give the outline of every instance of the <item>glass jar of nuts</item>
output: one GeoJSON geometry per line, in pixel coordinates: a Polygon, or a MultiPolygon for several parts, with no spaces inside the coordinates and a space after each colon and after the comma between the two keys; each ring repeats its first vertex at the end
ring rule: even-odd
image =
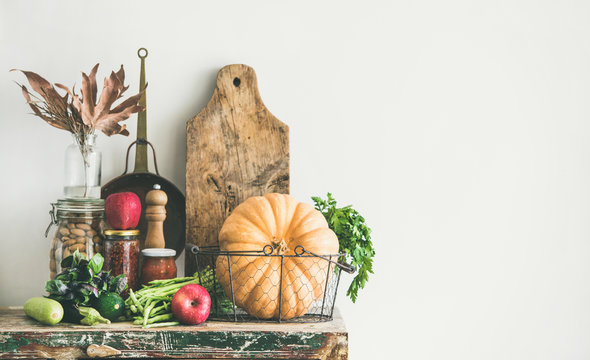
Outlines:
{"type": "Polygon", "coordinates": [[[104,219],[104,199],[60,199],[56,203],[52,203],[51,218],[51,222],[46,232],[46,238],[53,227],[52,242],[49,255],[49,260],[50,280],[62,271],[60,264],[63,259],[78,250],[83,256],[89,259],[97,252],[101,252],[103,243],[102,233],[106,226],[104,219]]]}

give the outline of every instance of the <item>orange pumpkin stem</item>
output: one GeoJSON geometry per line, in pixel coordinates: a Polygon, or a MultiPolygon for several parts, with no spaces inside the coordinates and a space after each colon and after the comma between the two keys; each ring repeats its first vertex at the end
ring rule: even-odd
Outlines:
{"type": "Polygon", "coordinates": [[[272,242],[271,240],[271,243],[273,247],[276,252],[276,254],[281,255],[289,251],[289,249],[284,239],[282,239],[279,241],[275,238],[274,237],[272,242]]]}

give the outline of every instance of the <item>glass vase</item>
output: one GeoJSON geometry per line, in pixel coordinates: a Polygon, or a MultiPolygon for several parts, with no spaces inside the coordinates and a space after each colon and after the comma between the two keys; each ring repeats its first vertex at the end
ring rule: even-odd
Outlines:
{"type": "Polygon", "coordinates": [[[65,171],[64,194],[66,198],[100,198],[101,170],[102,155],[96,146],[96,134],[92,133],[90,134],[73,134],[74,141],[66,148],[65,157],[65,171]]]}

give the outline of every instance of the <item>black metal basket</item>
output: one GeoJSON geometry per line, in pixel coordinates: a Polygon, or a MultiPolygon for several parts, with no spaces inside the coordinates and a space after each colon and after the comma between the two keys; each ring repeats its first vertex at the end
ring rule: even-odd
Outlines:
{"type": "Polygon", "coordinates": [[[318,322],[332,320],[337,291],[342,270],[352,274],[355,270],[354,266],[344,263],[344,254],[319,255],[308,251],[302,246],[297,246],[294,250],[294,254],[287,255],[274,253],[274,248],[268,244],[261,251],[222,251],[217,247],[198,247],[190,244],[186,249],[194,254],[198,277],[201,284],[208,288],[212,301],[209,319],[220,321],[245,322],[318,322]]]}

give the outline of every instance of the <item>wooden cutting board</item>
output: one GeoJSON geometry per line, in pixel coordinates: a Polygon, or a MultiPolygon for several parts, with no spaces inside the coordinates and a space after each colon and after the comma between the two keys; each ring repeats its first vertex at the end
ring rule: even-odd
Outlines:
{"type": "MultiPolygon", "coordinates": [[[[203,246],[217,245],[219,231],[225,219],[237,205],[249,197],[272,192],[289,193],[289,127],[273,116],[263,103],[258,91],[256,74],[252,68],[245,65],[227,65],[219,71],[215,90],[207,106],[187,123],[186,203],[186,235],[187,243],[203,246]]],[[[194,256],[187,252],[185,274],[191,274],[195,271],[194,256]]]]}

